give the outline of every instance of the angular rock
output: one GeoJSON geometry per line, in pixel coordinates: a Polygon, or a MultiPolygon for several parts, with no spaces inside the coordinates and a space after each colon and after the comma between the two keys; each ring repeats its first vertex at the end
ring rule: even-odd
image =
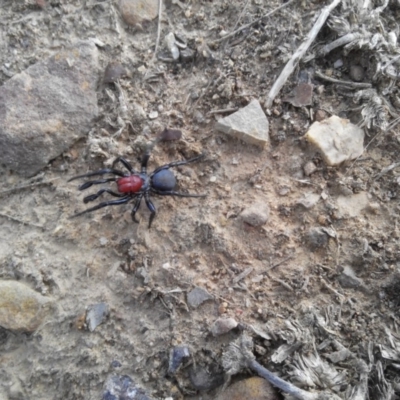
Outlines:
{"type": "Polygon", "coordinates": [[[262,148],[269,142],[269,122],[260,104],[257,100],[252,100],[247,106],[236,112],[218,121],[215,126],[215,129],[224,133],[235,137],[248,143],[256,145],[262,148]]]}
{"type": "Polygon", "coordinates": [[[25,284],[15,281],[0,281],[0,326],[6,329],[23,332],[34,332],[44,320],[51,310],[50,299],[41,295],[25,284]]]}
{"type": "Polygon", "coordinates": [[[170,375],[174,375],[180,367],[190,356],[190,351],[188,347],[186,346],[175,346],[170,352],[169,358],[168,373],[170,375]]]}
{"type": "Polygon", "coordinates": [[[188,305],[189,304],[192,308],[196,308],[206,301],[209,300],[213,299],[213,296],[209,294],[206,290],[199,287],[196,287],[188,293],[187,298],[188,305]]]}
{"type": "Polygon", "coordinates": [[[258,202],[243,210],[240,215],[241,219],[245,222],[255,227],[261,226],[265,224],[268,220],[270,211],[268,205],[262,202],[258,202]]]}
{"type": "Polygon", "coordinates": [[[86,323],[90,331],[93,332],[96,328],[98,326],[106,319],[109,314],[108,305],[105,303],[96,303],[98,304],[91,305],[88,309],[86,315],[86,323]]]}
{"type": "Polygon", "coordinates": [[[361,279],[357,277],[353,269],[349,266],[345,266],[342,273],[337,278],[340,284],[343,288],[355,288],[359,287],[363,283],[361,279]]]}
{"type": "Polygon", "coordinates": [[[360,156],[363,152],[364,131],[357,126],[349,122],[349,120],[340,118],[336,116],[333,116],[320,122],[314,122],[304,137],[316,147],[321,154],[327,164],[331,166],[336,166],[347,160],[352,160],[360,156]]]}
{"type": "Polygon", "coordinates": [[[219,318],[212,325],[210,330],[213,335],[214,336],[218,336],[224,334],[237,327],[238,323],[237,322],[234,318],[219,318]]]}
{"type": "Polygon", "coordinates": [[[245,399],[258,400],[278,400],[281,398],[277,391],[275,390],[269,382],[262,378],[257,377],[253,377],[235,383],[231,385],[215,399],[218,400],[241,400],[245,399]]]}
{"type": "Polygon", "coordinates": [[[125,22],[129,25],[135,26],[144,23],[142,22],[150,21],[156,18],[158,14],[158,0],[120,0],[118,4],[119,9],[122,17],[125,22]]]}
{"type": "Polygon", "coordinates": [[[29,177],[34,175],[47,165],[47,163],[69,148],[75,141],[88,133],[92,126],[92,122],[98,113],[96,90],[98,75],[98,52],[96,46],[90,41],[84,41],[69,49],[63,50],[44,61],[38,63],[9,79],[0,89],[0,161],[7,167],[21,174],[29,177]]]}

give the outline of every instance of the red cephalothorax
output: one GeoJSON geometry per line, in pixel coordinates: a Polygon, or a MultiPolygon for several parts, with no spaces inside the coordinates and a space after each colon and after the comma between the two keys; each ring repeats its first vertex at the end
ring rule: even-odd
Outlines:
{"type": "Polygon", "coordinates": [[[136,175],[132,175],[124,177],[117,179],[118,192],[122,193],[135,193],[139,192],[143,185],[143,180],[140,176],[136,175]]]}

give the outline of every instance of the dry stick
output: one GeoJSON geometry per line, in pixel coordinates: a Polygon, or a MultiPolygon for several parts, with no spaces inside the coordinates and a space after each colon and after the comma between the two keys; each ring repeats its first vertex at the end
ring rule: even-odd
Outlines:
{"type": "Polygon", "coordinates": [[[266,107],[269,108],[271,107],[273,101],[282,88],[286,82],[288,78],[292,73],[300,60],[304,55],[308,49],[315,39],[325,22],[332,10],[339,4],[341,0],[335,0],[328,6],[327,6],[322,10],[320,15],[309,33],[307,38],[299,47],[288,62],[282,71],[279,77],[275,82],[270,91],[266,99],[266,107]]]}
{"type": "Polygon", "coordinates": [[[156,57],[159,45],[161,30],[162,9],[162,0],[159,0],[158,17],[157,35],[155,49],[153,57],[154,60],[156,57]]]}
{"type": "Polygon", "coordinates": [[[218,39],[217,39],[210,43],[210,44],[214,44],[218,43],[235,35],[243,30],[248,28],[257,23],[263,19],[270,16],[276,12],[286,7],[291,4],[297,0],[289,0],[288,2],[280,6],[252,22],[242,26],[242,27],[218,39]]]}
{"type": "Polygon", "coordinates": [[[329,82],[341,85],[345,85],[354,88],[362,89],[365,88],[371,88],[373,84],[368,83],[356,82],[348,81],[344,81],[330,77],[325,75],[319,71],[315,71],[315,75],[320,78],[329,82]]]}

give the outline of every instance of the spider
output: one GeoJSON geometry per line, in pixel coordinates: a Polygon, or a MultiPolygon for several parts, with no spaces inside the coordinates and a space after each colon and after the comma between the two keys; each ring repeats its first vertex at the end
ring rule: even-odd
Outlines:
{"type": "Polygon", "coordinates": [[[102,189],[95,193],[84,197],[83,201],[85,204],[94,201],[104,193],[107,193],[120,199],[102,202],[95,206],[75,214],[70,217],[73,218],[108,206],[125,204],[132,200],[135,200],[134,206],[131,213],[132,220],[137,223],[136,214],[140,206],[143,196],[150,213],[148,228],[150,228],[156,213],[156,209],[150,198],[151,194],[165,195],[183,197],[206,197],[206,194],[197,194],[181,193],[174,191],[176,184],[176,179],[174,173],[168,169],[195,162],[204,157],[203,154],[188,160],[171,162],[157,168],[150,174],[147,173],[147,166],[151,151],[147,150],[142,157],[140,172],[135,171],[129,162],[124,157],[117,157],[113,163],[111,168],[102,169],[98,171],[72,177],[68,182],[77,179],[99,175],[113,174],[117,176],[95,180],[91,180],[81,184],[77,189],[84,190],[94,185],[115,181],[117,184],[118,193],[108,189],[102,189]],[[114,168],[117,163],[121,163],[129,172],[125,173],[114,168]]]}

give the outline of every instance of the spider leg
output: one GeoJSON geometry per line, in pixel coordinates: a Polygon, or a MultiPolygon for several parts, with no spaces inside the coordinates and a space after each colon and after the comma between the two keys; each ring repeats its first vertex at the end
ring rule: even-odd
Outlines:
{"type": "Polygon", "coordinates": [[[150,198],[149,192],[146,192],[144,195],[146,204],[148,208],[151,212],[149,220],[149,224],[148,227],[150,230],[152,222],[156,214],[156,209],[150,198]]]}
{"type": "Polygon", "coordinates": [[[113,174],[123,177],[125,176],[123,172],[112,168],[106,168],[108,169],[103,169],[98,171],[92,172],[90,172],[86,174],[75,176],[69,179],[68,182],[81,178],[94,176],[98,175],[102,175],[110,173],[113,174]]]}
{"type": "Polygon", "coordinates": [[[136,213],[138,210],[140,206],[142,198],[143,198],[143,194],[139,194],[137,198],[136,199],[135,204],[132,210],[131,215],[132,219],[135,223],[139,223],[139,222],[136,218],[136,213]]]}
{"type": "Polygon", "coordinates": [[[82,184],[78,187],[78,190],[84,190],[92,186],[93,185],[100,184],[112,181],[116,181],[116,179],[114,176],[113,178],[101,179],[102,180],[89,181],[82,184]]]}
{"type": "Polygon", "coordinates": [[[162,170],[171,168],[172,167],[176,167],[182,165],[184,165],[195,162],[204,157],[206,155],[202,154],[200,155],[188,160],[178,161],[172,162],[168,164],[161,166],[154,170],[150,176],[151,177],[158,172],[162,170]]]}
{"type": "Polygon", "coordinates": [[[121,157],[117,157],[112,164],[113,169],[118,162],[122,163],[125,167],[130,173],[134,174],[136,173],[133,168],[132,166],[125,158],[121,157]]]}
{"type": "Polygon", "coordinates": [[[153,148],[149,147],[148,147],[142,157],[141,164],[141,173],[147,173],[147,165],[150,157],[151,149],[153,148]]]}
{"type": "Polygon", "coordinates": [[[108,193],[115,197],[126,197],[126,194],[122,194],[114,192],[109,189],[102,189],[97,192],[97,193],[87,196],[83,199],[83,201],[85,204],[87,203],[95,200],[104,193],[108,193]]]}
{"type": "Polygon", "coordinates": [[[181,197],[205,197],[208,195],[206,194],[198,194],[182,193],[174,191],[160,191],[153,188],[150,190],[155,193],[159,195],[167,195],[181,197]]]}
{"type": "Polygon", "coordinates": [[[85,210],[81,212],[75,214],[68,218],[74,218],[76,217],[84,214],[90,212],[100,209],[104,207],[123,204],[128,202],[132,199],[131,198],[130,196],[126,196],[122,198],[117,200],[109,201],[101,203],[91,208],[85,210]]]}

